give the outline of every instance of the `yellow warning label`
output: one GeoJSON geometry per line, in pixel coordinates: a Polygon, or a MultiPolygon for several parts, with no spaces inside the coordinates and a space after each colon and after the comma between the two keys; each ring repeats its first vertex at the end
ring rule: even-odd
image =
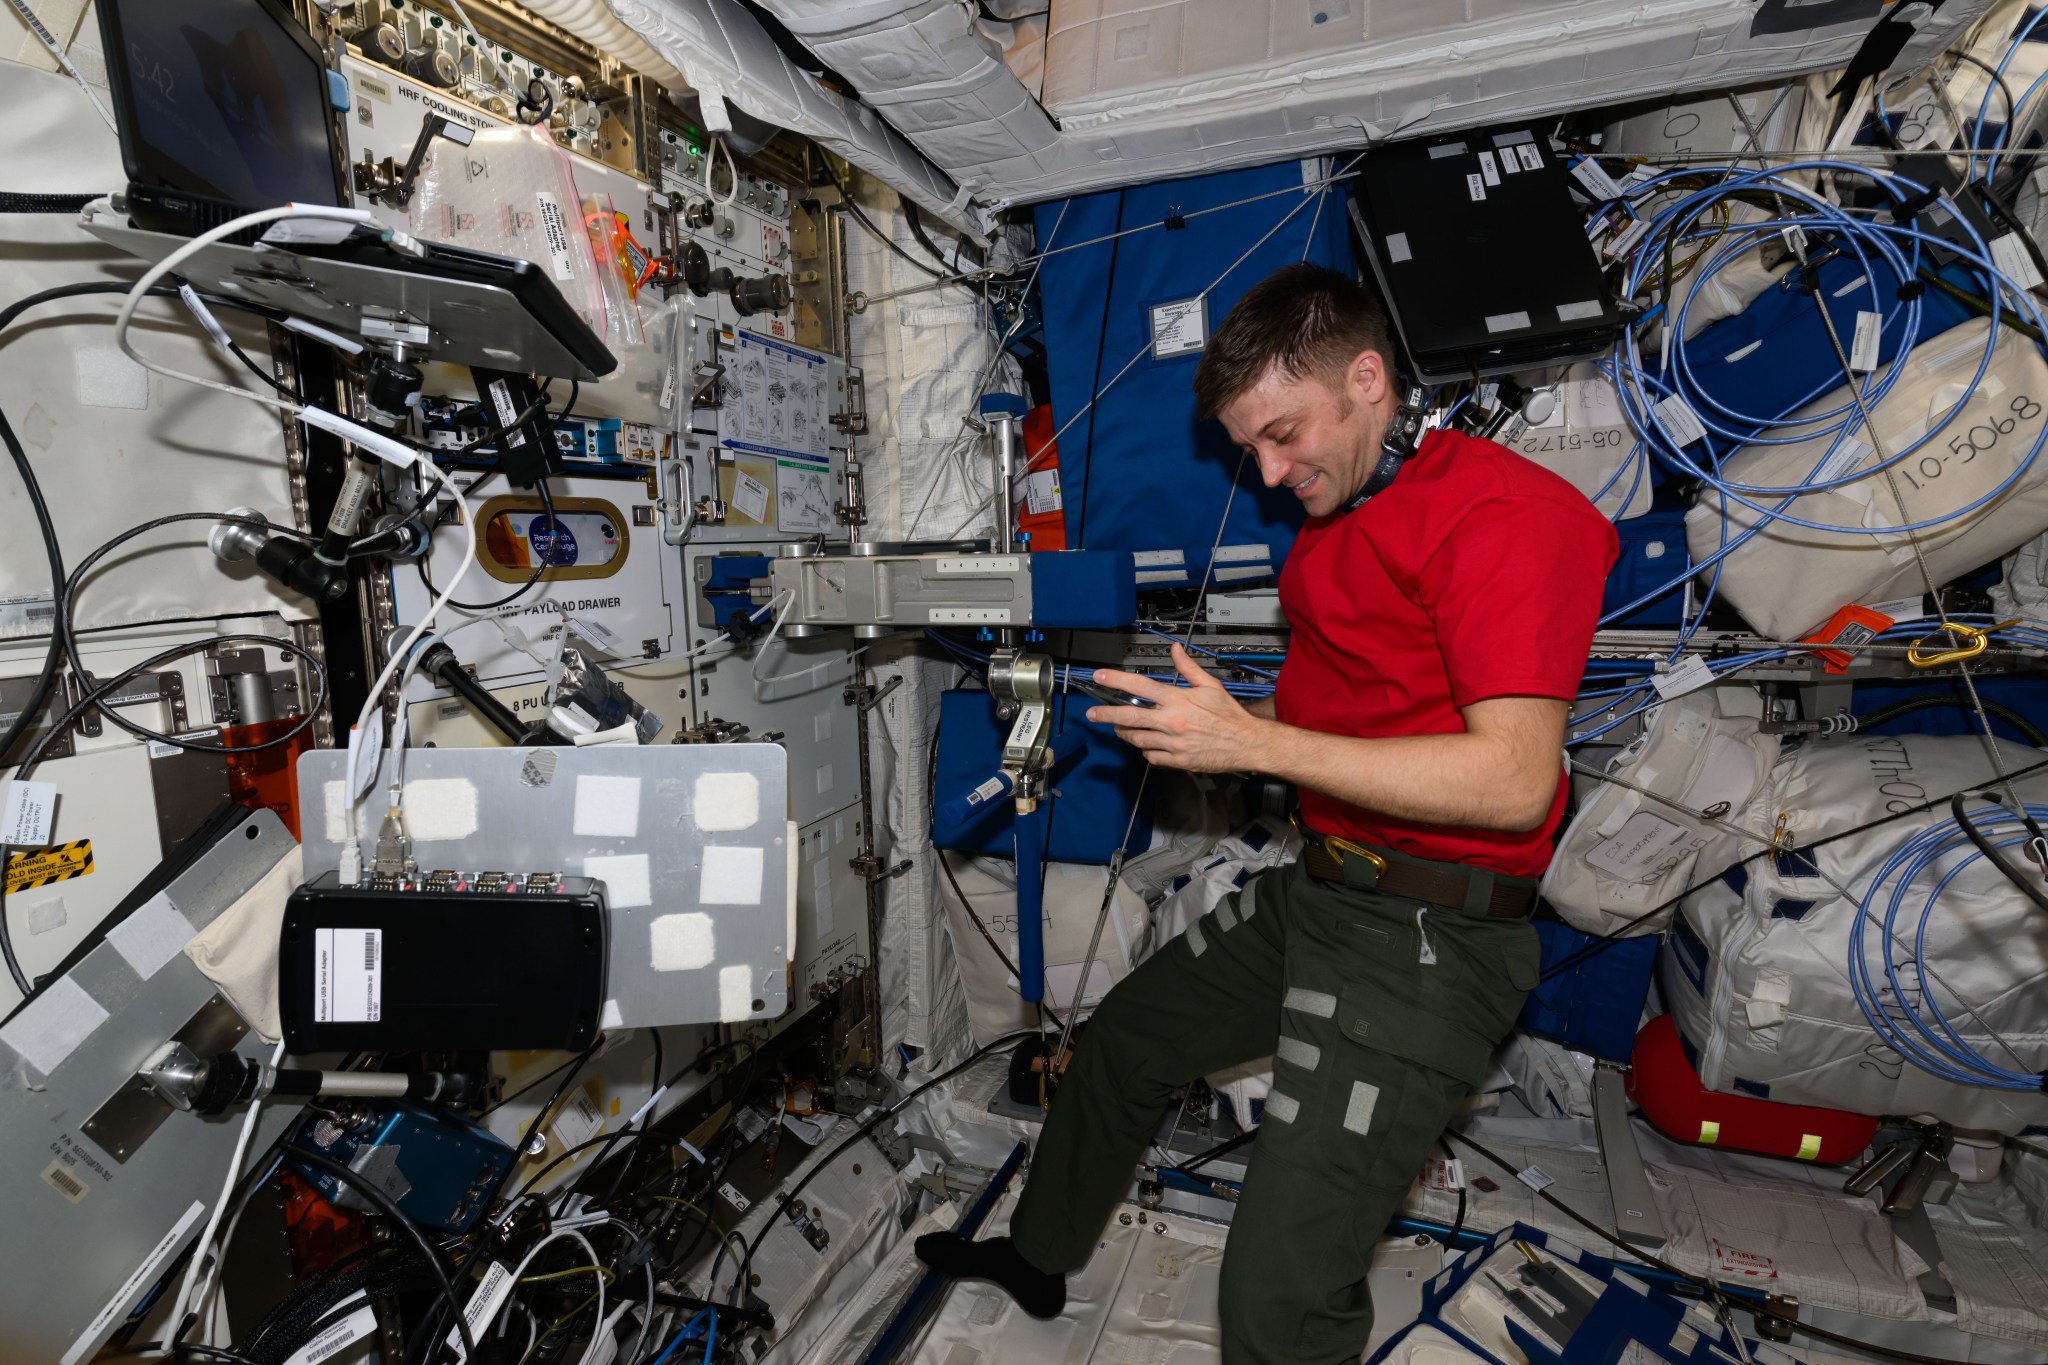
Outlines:
{"type": "Polygon", "coordinates": [[[94,865],[90,841],[81,839],[35,851],[15,855],[8,859],[5,874],[5,889],[8,894],[48,885],[91,873],[94,865]]]}
{"type": "Polygon", "coordinates": [[[1822,1144],[1821,1136],[1810,1134],[1804,1134],[1796,1154],[1797,1159],[1806,1160],[1813,1160],[1817,1158],[1822,1144]]]}
{"type": "Polygon", "coordinates": [[[1720,1126],[1717,1121],[1709,1120],[1701,1120],[1698,1142],[1705,1144],[1717,1144],[1720,1133],[1720,1126]]]}

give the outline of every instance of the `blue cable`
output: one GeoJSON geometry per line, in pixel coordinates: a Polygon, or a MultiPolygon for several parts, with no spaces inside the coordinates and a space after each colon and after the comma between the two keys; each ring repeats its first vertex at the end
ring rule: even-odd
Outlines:
{"type": "MultiPolygon", "coordinates": [[[[692,1337],[698,1326],[709,1314],[715,1332],[715,1312],[707,1307],[698,1312],[676,1335],[655,1359],[651,1365],[665,1365],[683,1341],[692,1337]]],[[[706,1360],[709,1360],[709,1340],[707,1337],[707,1349],[706,1360]]]]}
{"type": "MultiPolygon", "coordinates": [[[[1953,818],[1935,823],[1894,851],[1876,873],[1850,926],[1848,969],[1854,997],[1867,1022],[1883,1042],[1922,1069],[1950,1082],[1982,1088],[2036,1091],[2044,1084],[2040,1073],[2017,1071],[1990,1061],[1959,1035],[1936,999],[1926,967],[1926,939],[1929,922],[1944,891],[1959,874],[1985,860],[1953,818]],[[1911,934],[1913,985],[1903,981],[1892,945],[1901,935],[1898,925],[1909,887],[1917,879],[1967,849],[1967,855],[1949,865],[1919,907],[1917,924],[1911,934]],[[1883,937],[1876,949],[1883,954],[1888,991],[1877,986],[1869,967],[1866,935],[1879,898],[1890,883],[1882,914],[1883,937]],[[1922,1018],[1921,1005],[1933,1019],[1922,1018]]],[[[2029,833],[2020,819],[2009,810],[1996,806],[1966,813],[1987,840],[2000,849],[2026,843],[2029,833]]],[[[2025,810],[2037,821],[2048,818],[2048,806],[2028,805],[2025,810]]]]}

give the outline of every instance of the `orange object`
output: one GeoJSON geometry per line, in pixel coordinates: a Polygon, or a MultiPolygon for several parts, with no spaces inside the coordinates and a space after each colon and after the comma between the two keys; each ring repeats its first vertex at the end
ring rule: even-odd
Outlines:
{"type": "Polygon", "coordinates": [[[232,751],[276,738],[300,722],[300,715],[266,722],[223,728],[219,742],[230,750],[224,758],[230,797],[251,809],[266,808],[275,812],[296,840],[301,835],[295,769],[297,758],[313,745],[312,727],[305,728],[291,742],[245,754],[232,751]]]}
{"type": "Polygon", "coordinates": [[[301,1283],[336,1262],[370,1244],[370,1231],[364,1216],[336,1207],[289,1169],[280,1169],[277,1177],[283,1198],[287,1247],[295,1283],[301,1283]]]}
{"type": "Polygon", "coordinates": [[[1029,536],[1032,551],[1054,551],[1067,549],[1057,447],[1054,441],[1054,425],[1050,405],[1039,405],[1026,415],[1020,428],[1026,460],[1026,476],[1021,486],[1024,498],[1017,511],[1017,531],[1029,536]]]}
{"type": "MultiPolygon", "coordinates": [[[[1820,630],[1801,638],[1801,642],[1824,646],[1835,645],[1859,646],[1870,641],[1895,622],[1892,618],[1862,606],[1844,605],[1820,630]]],[[[1843,649],[1817,648],[1809,651],[1823,662],[1824,671],[1830,674],[1841,674],[1846,672],[1854,656],[1843,649]]]]}
{"type": "Polygon", "coordinates": [[[1706,1090],[1685,1054],[1683,1043],[1669,1014],[1647,1022],[1635,1037],[1627,1089],[1647,1120],[1661,1133],[1675,1140],[1830,1165],[1846,1162],[1863,1154],[1876,1134],[1876,1117],[1706,1090]]]}

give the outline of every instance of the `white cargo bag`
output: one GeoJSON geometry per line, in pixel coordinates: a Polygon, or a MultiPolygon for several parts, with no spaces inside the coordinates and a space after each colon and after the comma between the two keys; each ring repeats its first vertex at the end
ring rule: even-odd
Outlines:
{"type": "MultiPolygon", "coordinates": [[[[1079,989],[1079,1007],[1084,1016],[1148,951],[1147,907],[1140,896],[1122,883],[1091,968],[1084,974],[1081,964],[1100,909],[1108,871],[1104,866],[1055,862],[1046,867],[1043,901],[1046,1004],[1064,1021],[1079,989]]],[[[1016,980],[989,947],[940,873],[938,883],[978,1045],[1008,1032],[1039,1027],[1038,1011],[1020,997],[1016,980]]],[[[1017,961],[1015,867],[1011,861],[934,850],[950,862],[963,894],[1013,964],[1017,961]]]]}
{"type": "MultiPolygon", "coordinates": [[[[1587,934],[1610,934],[1749,851],[1737,836],[1683,811],[1709,813],[1744,828],[1768,830],[1776,814],[1751,810],[1778,755],[1779,739],[1759,733],[1762,699],[1750,688],[1717,686],[1689,693],[1651,708],[1644,733],[1611,760],[1606,771],[1678,802],[1677,808],[1613,783],[1603,783],[1586,799],[1560,838],[1540,891],[1567,923],[1587,934]]],[[[1658,931],[1669,916],[1669,910],[1626,928],[1629,936],[1658,931]]]]}
{"type": "MultiPolygon", "coordinates": [[[[1216,844],[1214,852],[1176,880],[1156,911],[1156,943],[1162,946],[1261,872],[1294,862],[1301,854],[1302,839],[1286,819],[1264,813],[1245,828],[1216,844]]],[[[1255,1060],[1208,1076],[1211,1086],[1227,1104],[1236,1122],[1247,1126],[1256,1121],[1272,1083],[1271,1058],[1255,1060]]]]}
{"type": "MultiPolygon", "coordinates": [[[[1740,863],[1683,904],[1659,960],[1663,995],[1681,1035],[1696,1051],[1700,1078],[1710,1089],[1869,1114],[1920,1116],[2010,1134],[2048,1121],[2048,1095],[1971,1087],[1939,1079],[1883,1044],[1862,1013],[1849,985],[1849,931],[1860,907],[1834,891],[1830,877],[1862,898],[1885,859],[1914,836],[1949,817],[1945,801],[1937,810],[1907,816],[1853,837],[1740,863]]],[[[2048,917],[1981,860],[1949,885],[1928,924],[1926,957],[1935,978],[1934,1001],[1975,1050],[2015,1066],[1985,1028],[1997,1031],[2021,1056],[2016,1069],[2048,1068],[2048,917]],[[1976,1023],[1958,1004],[1957,994],[1984,1020],[1976,1023]]],[[[1862,735],[1804,745],[1789,752],[1774,771],[1765,794],[1802,844],[1987,781],[1994,770],[1980,738],[1862,735]]],[[[1931,882],[1923,878],[1908,889],[1903,931],[1910,935],[1931,882]]],[[[1871,970],[1882,982],[1882,928],[1866,924],[1865,949],[1871,970]]],[[[2023,800],[2048,798],[2048,782],[2038,777],[2017,784],[2023,800]]],[[[2009,768],[2039,761],[2038,752],[2006,743],[2009,768]]],[[[1910,946],[1891,948],[1904,980],[1912,979],[1910,946]]],[[[1961,854],[1938,864],[1945,872],[1961,854]]]]}
{"type": "MultiPolygon", "coordinates": [[[[1968,387],[1983,356],[1989,319],[1974,319],[1921,344],[1904,361],[1905,371],[1872,412],[1885,450],[1895,456],[1936,425],[1968,393],[1957,417],[1891,470],[1907,515],[1882,472],[1823,492],[1799,495],[1786,511],[1813,523],[1881,529],[1937,518],[1986,496],[2028,458],[2048,419],[2048,367],[2035,344],[2009,327],[2000,327],[1989,368],[1974,390],[1968,387]]],[[[1795,639],[1816,628],[1847,603],[1873,604],[1921,594],[1924,582],[1908,536],[1818,532],[1775,521],[1724,559],[1718,590],[1770,638],[1795,639]]],[[[2036,459],[2004,494],[1969,515],[1916,532],[1934,582],[1940,583],[2007,553],[2048,529],[2048,458],[2036,459]]],[[[1879,464],[1869,432],[1857,427],[1829,456],[1830,435],[1784,445],[1751,445],[1725,461],[1721,474],[1726,482],[1776,487],[1837,478],[1879,464]]],[[[1713,554],[1722,543],[1722,496],[1710,489],[1686,517],[1688,545],[1695,563],[1713,554]]],[[[1760,513],[1732,500],[1728,505],[1728,539],[1759,523],[1760,513]]],[[[1851,403],[1847,388],[1838,388],[1800,412],[1816,414],[1851,403]]],[[[1744,495],[1765,508],[1782,501],[1774,495],[1744,495]]]]}

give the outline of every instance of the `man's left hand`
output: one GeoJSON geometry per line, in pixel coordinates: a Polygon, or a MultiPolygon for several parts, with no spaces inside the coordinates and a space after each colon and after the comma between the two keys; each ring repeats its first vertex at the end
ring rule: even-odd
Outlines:
{"type": "Polygon", "coordinates": [[[1143,752],[1148,761],[1159,766],[1202,772],[1258,771],[1266,733],[1279,725],[1252,715],[1176,643],[1172,647],[1172,661],[1188,686],[1180,687],[1142,675],[1100,668],[1094,675],[1098,682],[1151,701],[1151,707],[1098,705],[1087,710],[1087,720],[1113,725],[1118,736],[1143,752]]]}

